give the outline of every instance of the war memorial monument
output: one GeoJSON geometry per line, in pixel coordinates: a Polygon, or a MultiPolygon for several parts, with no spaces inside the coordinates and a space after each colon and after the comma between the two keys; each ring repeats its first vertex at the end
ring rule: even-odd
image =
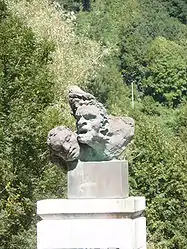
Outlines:
{"type": "Polygon", "coordinates": [[[37,249],[89,248],[110,248],[133,249],[146,249],[146,220],[144,216],[145,204],[145,197],[129,197],[128,172],[128,161],[119,159],[121,154],[133,138],[134,132],[134,120],[129,117],[117,117],[108,115],[104,106],[92,95],[82,90],[79,87],[75,86],[69,90],[69,102],[72,113],[76,121],[76,125],[77,131],[75,132],[64,126],[60,126],[53,129],[48,133],[47,143],[49,147],[51,161],[60,168],[65,167],[68,175],[68,188],[67,199],[51,199],[41,200],[37,202],[37,213],[42,220],[38,222],[37,229],[37,249]]]}

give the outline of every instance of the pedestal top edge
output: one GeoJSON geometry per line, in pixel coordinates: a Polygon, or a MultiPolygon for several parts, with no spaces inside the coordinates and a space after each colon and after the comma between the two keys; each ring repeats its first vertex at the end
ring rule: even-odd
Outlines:
{"type": "Polygon", "coordinates": [[[124,159],[122,160],[112,159],[114,160],[104,161],[80,161],[79,159],[78,163],[85,164],[103,164],[118,163],[128,163],[128,161],[124,159]]]}
{"type": "Polygon", "coordinates": [[[70,214],[75,213],[79,214],[84,213],[131,213],[141,211],[145,209],[145,197],[127,197],[129,198],[119,199],[51,199],[41,200],[37,202],[37,213],[38,215],[43,214],[70,214]]]}

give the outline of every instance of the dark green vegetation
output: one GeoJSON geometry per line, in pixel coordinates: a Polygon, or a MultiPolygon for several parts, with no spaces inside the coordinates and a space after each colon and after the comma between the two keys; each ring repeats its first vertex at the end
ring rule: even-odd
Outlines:
{"type": "Polygon", "coordinates": [[[43,155],[46,149],[46,132],[43,127],[44,126],[42,116],[43,111],[53,100],[52,85],[52,81],[49,75],[46,66],[50,59],[50,52],[54,49],[52,45],[46,41],[45,43],[40,43],[36,41],[32,32],[21,23],[19,19],[14,17],[6,10],[6,7],[1,1],[0,6],[0,45],[0,146],[0,206],[1,210],[0,221],[0,249],[31,248],[36,248],[34,235],[36,229],[34,224],[36,211],[35,203],[38,198],[53,197],[63,194],[63,190],[65,186],[62,179],[63,175],[56,171],[56,166],[52,173],[49,167],[45,171],[45,166],[49,164],[45,155],[43,155]],[[63,183],[63,186],[58,185],[63,183]]]}
{"type": "MultiPolygon", "coordinates": [[[[100,99],[112,114],[133,116],[136,121],[136,132],[134,141],[128,149],[127,154],[130,165],[130,176],[131,195],[145,195],[147,202],[147,219],[149,248],[155,249],[187,249],[187,99],[187,4],[185,0],[138,0],[115,0],[76,1],[58,0],[66,9],[76,11],[77,18],[75,27],[77,34],[81,34],[100,43],[109,50],[109,54],[103,59],[104,66],[100,67],[87,82],[86,88],[100,99]],[[134,86],[135,108],[131,107],[131,86],[132,82],[134,86]],[[84,7],[85,3],[89,4],[89,9],[84,7]]],[[[37,41],[32,30],[25,26],[19,18],[14,16],[6,10],[6,6],[1,0],[0,5],[0,97],[0,178],[0,192],[1,204],[0,227],[0,249],[35,249],[35,203],[38,199],[58,197],[63,197],[65,188],[65,174],[49,164],[47,157],[46,136],[49,129],[59,123],[53,116],[49,124],[50,117],[45,116],[45,109],[53,104],[53,79],[48,72],[48,65],[54,59],[51,55],[55,48],[51,41],[37,41]]]]}

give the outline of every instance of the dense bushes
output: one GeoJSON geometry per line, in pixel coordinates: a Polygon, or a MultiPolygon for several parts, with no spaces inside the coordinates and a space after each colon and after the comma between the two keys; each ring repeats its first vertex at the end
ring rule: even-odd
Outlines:
{"type": "Polygon", "coordinates": [[[89,87],[98,97],[105,101],[111,113],[123,115],[127,114],[133,116],[136,121],[136,130],[134,142],[129,149],[127,154],[130,164],[131,195],[145,195],[147,203],[148,245],[152,248],[169,249],[186,248],[186,229],[187,177],[186,152],[187,148],[185,131],[186,109],[186,55],[187,27],[177,19],[177,15],[171,15],[171,6],[169,2],[143,0],[139,1],[118,1],[114,3],[96,1],[91,14],[80,13],[78,17],[78,29],[82,29],[82,33],[86,33],[93,39],[100,40],[115,51],[106,62],[106,66],[89,87]],[[134,83],[135,110],[132,109],[131,104],[131,83],[134,83]],[[124,16],[120,11],[125,12],[124,16]]]}
{"type": "Polygon", "coordinates": [[[187,234],[185,229],[187,217],[187,210],[186,206],[187,198],[187,180],[186,149],[187,144],[182,142],[179,137],[171,137],[162,130],[160,125],[151,118],[145,117],[136,125],[136,137],[131,156],[130,173],[131,178],[133,179],[131,185],[133,195],[143,195],[146,197],[147,205],[147,214],[148,236],[149,240],[155,243],[160,248],[185,248],[187,234]]]}
{"type": "Polygon", "coordinates": [[[173,41],[166,40],[166,38],[158,37],[151,43],[146,56],[145,61],[146,65],[145,70],[145,76],[142,80],[142,87],[145,94],[148,95],[153,96],[155,100],[169,105],[176,106],[180,103],[186,98],[187,90],[187,74],[186,70],[187,64],[187,51],[185,46],[179,45],[173,41]]]}
{"type": "Polygon", "coordinates": [[[46,65],[50,60],[50,54],[53,49],[53,44],[46,42],[37,42],[32,32],[22,24],[18,18],[14,17],[7,12],[5,16],[1,20],[0,43],[0,66],[1,70],[0,81],[0,103],[1,145],[0,171],[1,179],[1,221],[0,232],[1,248],[21,248],[15,241],[20,232],[29,229],[35,210],[33,195],[33,190],[36,186],[47,160],[41,157],[41,152],[45,147],[45,137],[41,137],[38,131],[43,127],[37,116],[53,101],[52,80],[48,74],[46,65]]]}
{"type": "Polygon", "coordinates": [[[54,167],[49,163],[46,142],[47,133],[53,127],[62,123],[71,127],[75,126],[69,113],[67,102],[65,103],[68,85],[85,82],[86,78],[93,74],[93,70],[99,65],[99,60],[102,55],[100,45],[85,38],[76,36],[73,30],[74,21],[63,12],[59,12],[52,6],[48,5],[46,1],[34,1],[30,2],[22,1],[6,1],[7,5],[1,0],[0,11],[1,9],[0,52],[0,121],[1,125],[0,132],[0,190],[1,200],[0,249],[31,248],[36,248],[36,217],[35,204],[38,199],[61,197],[65,196],[66,182],[66,175],[54,167]],[[62,31],[66,31],[65,35],[62,31]]]}

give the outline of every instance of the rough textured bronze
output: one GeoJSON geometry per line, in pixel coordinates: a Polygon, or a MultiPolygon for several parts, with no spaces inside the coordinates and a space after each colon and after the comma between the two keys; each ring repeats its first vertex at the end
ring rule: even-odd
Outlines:
{"type": "Polygon", "coordinates": [[[64,165],[65,162],[71,169],[72,162],[83,161],[107,161],[117,159],[131,140],[134,134],[134,120],[129,117],[119,117],[109,116],[105,108],[101,103],[97,101],[95,97],[89,93],[85,92],[75,85],[69,92],[69,102],[74,118],[75,116],[76,122],[77,132],[74,132],[69,129],[62,126],[54,128],[49,132],[47,142],[49,146],[51,154],[51,158],[53,162],[59,165],[64,165]]]}

